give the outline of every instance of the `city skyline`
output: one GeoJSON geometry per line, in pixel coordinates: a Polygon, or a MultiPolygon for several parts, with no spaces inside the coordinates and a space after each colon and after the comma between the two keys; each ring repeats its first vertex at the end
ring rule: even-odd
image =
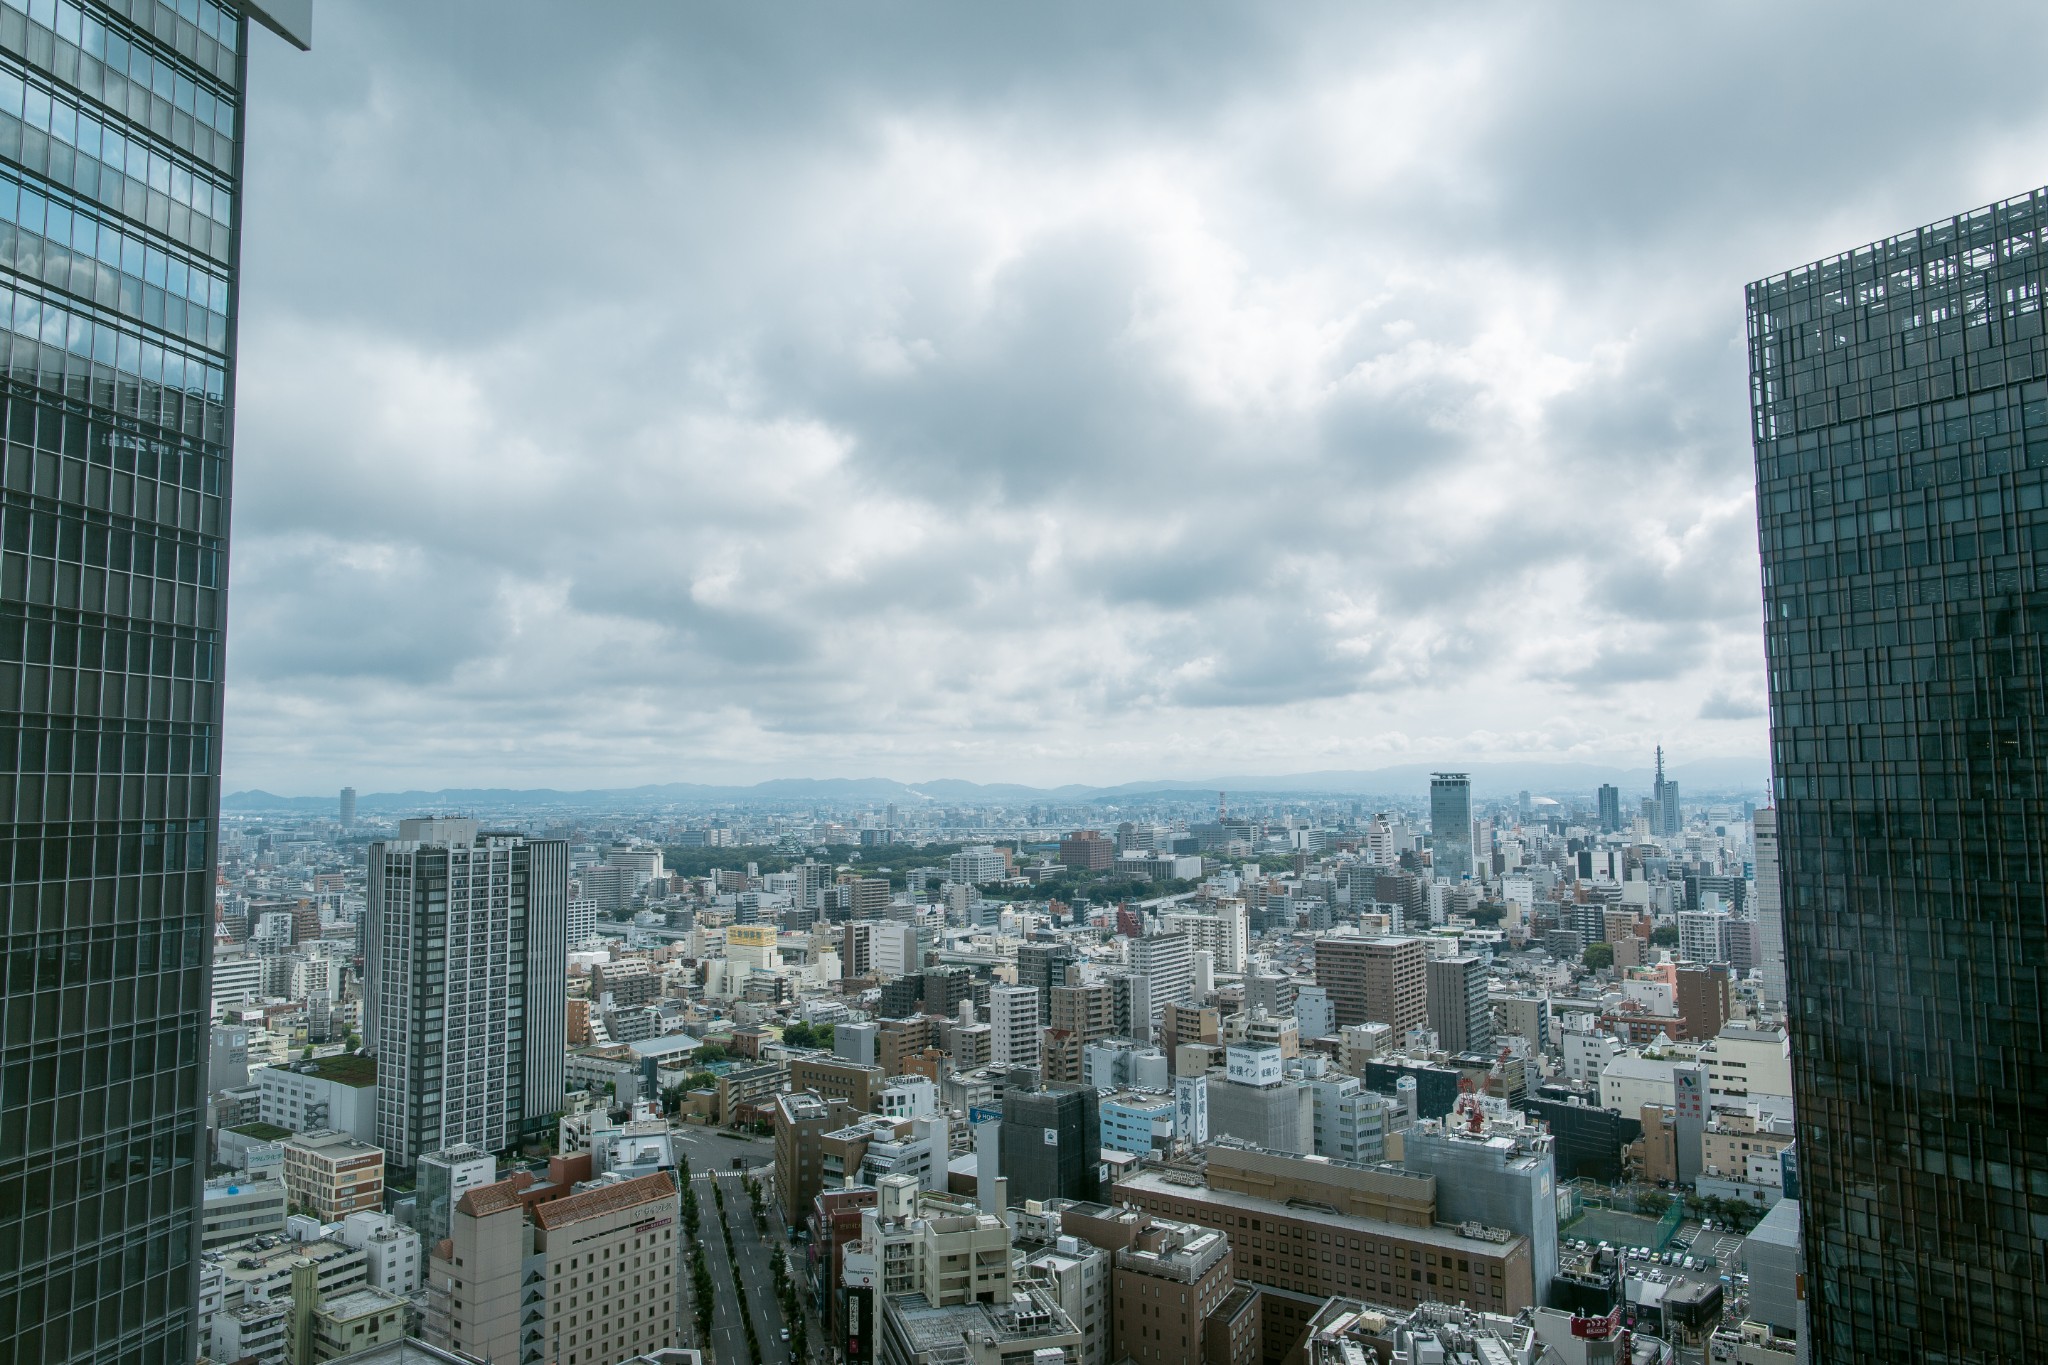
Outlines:
{"type": "Polygon", "coordinates": [[[1373,1353],[1788,1365],[2048,1354],[2048,1150],[2026,1076],[2047,990],[2048,256],[2048,121],[2022,94],[2048,14],[2015,9],[1999,43],[1799,12],[1361,14],[1350,9],[810,7],[797,15],[510,1],[476,16],[376,2],[327,8],[314,50],[311,0],[0,0],[0,1026],[0,1341],[36,1360],[306,1365],[444,1353],[571,1365],[1344,1364],[1373,1353]],[[1821,42],[1892,99],[1853,124],[1801,58],[1821,42]]]}
{"type": "Polygon", "coordinates": [[[1933,82],[1912,24],[1869,24],[1851,58],[1904,92],[1848,129],[1791,67],[1808,14],[1759,57],[1752,14],[1427,18],[1219,9],[1171,26],[1073,8],[897,27],[815,13],[797,35],[751,15],[692,19],[630,5],[601,27],[514,7],[480,36],[448,14],[339,6],[300,66],[260,54],[255,85],[281,108],[252,144],[252,286],[226,766],[230,789],[749,781],[798,771],[1058,782],[1537,757],[1605,761],[1650,750],[1763,758],[1759,593],[1742,403],[1741,281],[2032,182],[2043,125],[2010,78],[1933,82]],[[1730,81],[1779,82],[1799,95],[1768,106],[1724,99],[1730,81]],[[1799,129],[1843,146],[1840,166],[1808,165],[1799,129]],[[305,423],[338,386],[360,422],[305,423]],[[2000,129],[1973,158],[1944,150],[1972,127],[2000,129]],[[538,195],[523,166],[557,167],[538,195]]]}

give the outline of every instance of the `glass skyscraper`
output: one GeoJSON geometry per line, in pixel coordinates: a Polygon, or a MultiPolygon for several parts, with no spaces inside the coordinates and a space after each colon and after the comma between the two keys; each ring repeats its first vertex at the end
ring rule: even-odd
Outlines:
{"type": "Polygon", "coordinates": [[[1454,883],[1475,873],[1470,777],[1464,773],[1433,773],[1430,787],[1432,871],[1436,878],[1454,883]]]}
{"type": "Polygon", "coordinates": [[[0,0],[0,435],[0,931],[6,935],[0,1045],[0,1343],[20,1361],[165,1362],[195,1357],[199,1192],[205,1169],[203,1115],[221,703],[220,680],[232,415],[242,102],[251,16],[305,45],[309,0],[240,7],[211,0],[0,0]]]}
{"type": "Polygon", "coordinates": [[[2048,308],[2048,189],[1867,245],[1749,286],[1748,316],[1779,858],[1811,1335],[1817,1362],[2048,1360],[2048,1127],[2038,1077],[2048,996],[2048,658],[2048,308]]]}

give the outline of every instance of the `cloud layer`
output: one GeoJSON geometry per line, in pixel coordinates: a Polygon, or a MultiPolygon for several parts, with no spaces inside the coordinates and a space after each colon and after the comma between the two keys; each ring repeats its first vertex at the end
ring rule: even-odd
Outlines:
{"type": "Polygon", "coordinates": [[[2023,7],[1972,28],[1897,9],[1462,7],[1450,18],[1347,6],[823,6],[810,10],[503,2],[486,26],[461,8],[368,1],[325,9],[313,54],[259,41],[252,68],[227,761],[229,786],[587,785],[869,773],[1052,783],[1528,756],[1633,762],[1659,740],[1678,756],[1762,754],[1761,653],[1741,306],[1744,281],[2048,179],[2048,123],[2028,68],[2045,16],[2023,7]]]}

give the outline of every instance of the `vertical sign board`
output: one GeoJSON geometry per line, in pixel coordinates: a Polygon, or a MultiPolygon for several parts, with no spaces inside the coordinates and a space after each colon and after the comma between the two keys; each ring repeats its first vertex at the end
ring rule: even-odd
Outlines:
{"type": "Polygon", "coordinates": [[[846,1330],[845,1353],[847,1365],[870,1365],[874,1357],[874,1302],[875,1290],[870,1286],[849,1287],[846,1292],[846,1330]]]}

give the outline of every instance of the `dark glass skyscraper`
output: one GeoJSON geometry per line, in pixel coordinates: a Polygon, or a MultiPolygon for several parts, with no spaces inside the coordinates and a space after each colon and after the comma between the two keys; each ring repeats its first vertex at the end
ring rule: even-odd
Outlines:
{"type": "Polygon", "coordinates": [[[304,44],[308,0],[238,7],[213,0],[0,0],[0,435],[0,916],[5,972],[0,1021],[0,1340],[12,1360],[158,1363],[193,1359],[212,895],[221,706],[220,675],[232,412],[242,110],[250,16],[304,44]]]}
{"type": "Polygon", "coordinates": [[[1818,1362],[2048,1360],[2048,1116],[2037,1074],[2048,1004],[2048,658],[2048,309],[2048,190],[1868,245],[1750,286],[1748,312],[1778,836],[1811,1330],[1818,1362]]]}
{"type": "Polygon", "coordinates": [[[1454,883],[1475,873],[1470,777],[1464,773],[1432,773],[1430,790],[1432,870],[1435,878],[1454,883]]]}

